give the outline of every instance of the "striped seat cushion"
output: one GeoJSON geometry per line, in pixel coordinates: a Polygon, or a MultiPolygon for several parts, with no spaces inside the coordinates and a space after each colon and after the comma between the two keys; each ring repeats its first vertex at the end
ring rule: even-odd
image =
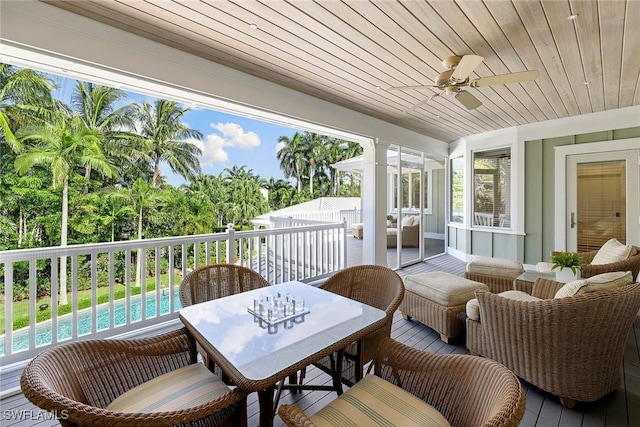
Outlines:
{"type": "Polygon", "coordinates": [[[228,392],[229,388],[216,376],[212,373],[201,363],[196,363],[162,375],[133,388],[121,395],[108,405],[106,409],[122,412],[132,412],[145,413],[180,410],[198,406],[208,402],[228,392]]]}
{"type": "Polygon", "coordinates": [[[336,399],[310,417],[313,423],[318,427],[333,426],[370,426],[374,425],[412,427],[416,426],[425,427],[450,427],[450,423],[433,407],[406,391],[374,375],[368,375],[336,399]]]}

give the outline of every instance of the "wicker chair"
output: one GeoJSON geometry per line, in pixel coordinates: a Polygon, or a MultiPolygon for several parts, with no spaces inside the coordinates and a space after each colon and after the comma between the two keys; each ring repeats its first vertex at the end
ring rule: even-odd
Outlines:
{"type": "Polygon", "coordinates": [[[537,279],[533,286],[532,295],[543,300],[538,301],[520,301],[477,290],[476,295],[480,309],[480,321],[467,319],[467,348],[473,353],[501,362],[521,378],[539,388],[559,397],[565,407],[573,407],[577,401],[592,402],[604,396],[621,385],[621,363],[629,331],[640,308],[640,283],[613,289],[581,294],[565,298],[553,299],[554,295],[564,284],[553,280],[537,279]]]}
{"type": "MultiPolygon", "coordinates": [[[[180,285],[179,292],[181,302],[184,307],[251,290],[269,286],[268,282],[257,272],[246,267],[232,264],[220,263],[203,266],[196,269],[186,275],[180,285]]],[[[206,353],[198,347],[199,352],[207,366],[217,375],[223,378],[224,382],[230,382],[219,368],[212,364],[206,353]]]]}
{"type": "MultiPolygon", "coordinates": [[[[385,325],[362,340],[346,349],[344,353],[342,382],[350,387],[363,377],[364,365],[373,360],[383,339],[390,336],[393,317],[404,296],[404,283],[396,272],[384,266],[372,265],[362,265],[347,268],[335,274],[322,284],[321,288],[328,291],[363,303],[380,309],[386,312],[387,321],[385,325]]],[[[327,358],[317,363],[321,366],[330,367],[327,358]]]]}
{"type": "MultiPolygon", "coordinates": [[[[404,283],[396,272],[384,266],[372,265],[361,265],[347,268],[335,274],[322,284],[321,288],[328,291],[369,305],[385,311],[387,320],[384,326],[341,352],[343,356],[339,362],[334,359],[334,355],[319,360],[314,365],[335,377],[334,381],[338,394],[342,393],[342,382],[350,387],[363,377],[364,365],[371,361],[377,352],[380,344],[385,338],[390,336],[393,315],[399,306],[404,296],[404,283]],[[339,381],[336,371],[338,365],[342,365],[342,381],[339,381]]],[[[300,377],[300,384],[302,384],[306,370],[302,370],[300,377]]],[[[292,383],[296,378],[293,377],[288,380],[292,383]]]]}
{"type": "MultiPolygon", "coordinates": [[[[476,358],[466,355],[436,354],[418,350],[388,338],[380,344],[380,352],[376,356],[374,374],[379,377],[405,390],[434,407],[455,427],[492,426],[517,426],[523,417],[525,409],[525,395],[517,378],[505,367],[488,359],[476,358]]],[[[314,426],[312,415],[310,419],[295,405],[281,405],[278,413],[287,426],[314,426]]],[[[365,425],[371,425],[370,421],[365,425]]]]}
{"type": "Polygon", "coordinates": [[[259,288],[270,285],[259,273],[246,267],[230,264],[212,264],[194,270],[185,276],[180,286],[180,299],[183,307],[259,288]]]}
{"type": "Polygon", "coordinates": [[[182,367],[196,363],[196,353],[193,339],[184,328],[150,338],[121,340],[117,339],[103,339],[80,341],[62,345],[43,351],[28,364],[21,375],[21,387],[25,397],[40,408],[54,412],[63,426],[168,426],[176,425],[187,426],[203,426],[207,425],[228,426],[246,425],[246,395],[238,389],[231,390],[218,398],[194,407],[172,411],[136,413],[115,411],[105,409],[114,399],[136,386],[182,367]]]}

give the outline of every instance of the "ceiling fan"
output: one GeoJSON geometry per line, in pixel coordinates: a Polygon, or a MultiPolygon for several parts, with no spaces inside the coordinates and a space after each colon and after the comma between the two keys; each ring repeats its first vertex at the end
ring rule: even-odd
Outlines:
{"type": "Polygon", "coordinates": [[[433,99],[444,94],[451,95],[465,107],[470,110],[477,108],[482,104],[477,98],[467,91],[462,89],[467,86],[473,88],[503,84],[517,83],[531,81],[535,80],[539,75],[538,71],[534,70],[504,74],[470,80],[469,76],[484,59],[483,57],[475,55],[466,55],[462,56],[454,56],[444,59],[442,63],[446,70],[436,77],[433,85],[422,85],[390,87],[389,90],[396,90],[422,88],[436,88],[442,90],[413,106],[412,110],[431,101],[433,99]]]}

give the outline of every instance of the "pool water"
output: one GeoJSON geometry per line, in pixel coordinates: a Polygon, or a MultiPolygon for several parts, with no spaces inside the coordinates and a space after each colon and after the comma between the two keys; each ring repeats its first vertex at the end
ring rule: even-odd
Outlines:
{"type": "MultiPolygon", "coordinates": [[[[77,312],[77,328],[79,337],[92,332],[92,309],[88,308],[77,312]]],[[[67,314],[58,318],[57,340],[61,341],[71,338],[73,329],[72,314],[67,314]]],[[[51,320],[36,324],[36,334],[35,341],[37,346],[49,344],[52,342],[51,320]]],[[[13,338],[12,353],[27,350],[29,346],[29,328],[24,328],[13,332],[13,338]]],[[[113,317],[114,327],[125,325],[127,314],[126,299],[119,299],[113,303],[113,317]]],[[[96,331],[109,329],[110,323],[109,303],[97,305],[96,324],[96,331]]],[[[140,295],[130,297],[130,323],[141,321],[141,300],[140,295]]],[[[156,295],[154,291],[146,294],[146,318],[155,317],[156,305],[156,295]]],[[[170,301],[169,294],[160,296],[160,315],[170,313],[170,301]]],[[[179,298],[177,287],[174,292],[174,311],[182,308],[179,298]]],[[[0,338],[0,355],[5,355],[5,338],[3,334],[0,338]]]]}

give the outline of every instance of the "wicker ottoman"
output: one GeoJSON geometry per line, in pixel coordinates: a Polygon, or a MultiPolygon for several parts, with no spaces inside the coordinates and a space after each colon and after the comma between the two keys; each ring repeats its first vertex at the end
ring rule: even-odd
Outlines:
{"type": "Polygon", "coordinates": [[[467,265],[464,277],[470,280],[481,282],[488,285],[490,292],[497,294],[503,292],[514,289],[514,280],[524,272],[523,266],[519,261],[481,256],[473,256],[467,265]]]}
{"type": "Polygon", "coordinates": [[[489,290],[488,286],[482,283],[470,280],[444,272],[430,272],[405,277],[405,295],[399,309],[405,319],[410,320],[414,318],[438,332],[442,340],[447,343],[459,336],[463,335],[465,324],[465,307],[468,300],[475,298],[475,291],[479,289],[489,290]]]}

